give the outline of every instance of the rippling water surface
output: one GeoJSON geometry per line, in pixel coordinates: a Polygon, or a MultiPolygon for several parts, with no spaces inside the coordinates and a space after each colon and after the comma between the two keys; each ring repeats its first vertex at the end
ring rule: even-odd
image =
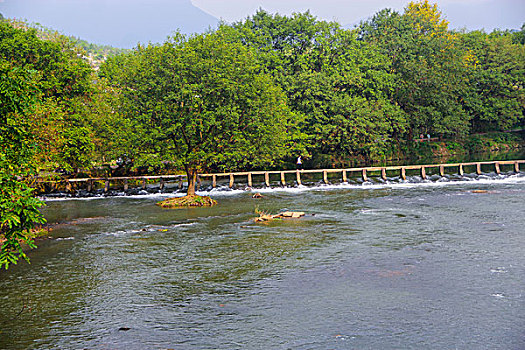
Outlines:
{"type": "Polygon", "coordinates": [[[263,199],[252,199],[249,192],[226,192],[213,194],[220,204],[210,209],[164,210],[153,204],[165,195],[136,197],[49,201],[44,213],[50,222],[60,222],[51,233],[52,239],[40,242],[38,250],[31,252],[31,265],[22,263],[0,274],[0,349],[423,349],[525,349],[525,173],[504,178],[459,182],[362,186],[341,186],[265,191],[263,199]],[[266,225],[253,223],[255,209],[273,213],[289,209],[307,212],[303,219],[275,221],[266,225]]]}

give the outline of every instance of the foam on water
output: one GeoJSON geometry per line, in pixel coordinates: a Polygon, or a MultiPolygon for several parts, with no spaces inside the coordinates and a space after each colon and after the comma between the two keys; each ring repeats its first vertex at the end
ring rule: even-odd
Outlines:
{"type": "Polygon", "coordinates": [[[167,232],[172,230],[176,228],[187,227],[193,226],[199,224],[196,222],[190,222],[186,223],[181,223],[169,225],[147,225],[146,227],[138,229],[137,228],[121,230],[110,231],[103,233],[108,236],[123,237],[121,236],[133,235],[138,233],[142,234],[144,233],[163,232],[167,232]]]}

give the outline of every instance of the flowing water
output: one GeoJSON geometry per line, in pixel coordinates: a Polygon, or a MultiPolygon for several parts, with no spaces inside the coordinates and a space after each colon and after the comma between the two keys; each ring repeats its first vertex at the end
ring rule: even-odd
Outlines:
{"type": "Polygon", "coordinates": [[[36,251],[30,252],[31,266],[23,262],[0,274],[0,349],[449,349],[525,349],[525,172],[515,176],[510,173],[502,176],[466,176],[464,181],[436,181],[365,185],[344,185],[265,190],[262,199],[252,199],[249,191],[219,191],[212,194],[221,204],[212,208],[167,211],[153,205],[166,194],[104,198],[49,200],[44,215],[56,225],[36,251]],[[289,209],[307,212],[305,218],[254,224],[255,210],[273,213],[289,209]]]}

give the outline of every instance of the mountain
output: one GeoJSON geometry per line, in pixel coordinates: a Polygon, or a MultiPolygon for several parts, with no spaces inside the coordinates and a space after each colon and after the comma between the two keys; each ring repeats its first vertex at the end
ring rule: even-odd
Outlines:
{"type": "Polygon", "coordinates": [[[37,22],[45,26],[55,28],[64,34],[79,37],[90,42],[124,48],[133,48],[137,43],[160,42],[165,40],[167,36],[177,30],[187,34],[198,32],[203,32],[210,27],[214,27],[219,23],[218,19],[193,6],[190,0],[4,0],[0,1],[0,12],[6,17],[24,19],[30,22],[37,22]]]}

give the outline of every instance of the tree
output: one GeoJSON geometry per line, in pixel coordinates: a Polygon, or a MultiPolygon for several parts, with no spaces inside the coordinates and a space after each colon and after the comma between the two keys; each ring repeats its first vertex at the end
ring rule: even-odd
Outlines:
{"type": "Polygon", "coordinates": [[[397,76],[393,98],[408,115],[409,127],[409,138],[412,139],[414,133],[429,133],[450,136],[459,136],[467,134],[469,130],[469,116],[463,108],[462,100],[465,96],[469,62],[468,53],[462,50],[458,36],[448,30],[448,22],[444,20],[436,5],[426,1],[410,2],[402,14],[387,9],[379,12],[370,20],[361,24],[359,29],[361,39],[380,48],[383,53],[391,57],[393,73],[397,76]]]}
{"type": "Polygon", "coordinates": [[[512,43],[525,45],[525,22],[521,27],[519,31],[514,32],[512,35],[512,41],[514,42],[512,43]]]}
{"type": "MultiPolygon", "coordinates": [[[[267,68],[275,77],[287,95],[290,105],[297,114],[305,116],[301,123],[301,130],[307,137],[303,141],[316,163],[321,163],[322,155],[329,155],[333,164],[337,160],[351,157],[369,160],[383,155],[390,140],[404,131],[405,121],[403,113],[390,99],[391,92],[394,85],[394,76],[389,73],[391,69],[390,61],[375,48],[357,39],[356,33],[341,28],[337,23],[318,20],[309,13],[297,13],[289,17],[268,14],[264,11],[259,11],[254,16],[233,25],[238,40],[244,44],[260,51],[267,68]]],[[[228,29],[223,27],[218,30],[228,29]]]]}
{"type": "Polygon", "coordinates": [[[256,53],[218,33],[208,33],[188,38],[175,36],[160,46],[139,47],[129,56],[108,61],[101,69],[101,75],[107,77],[120,88],[123,96],[120,109],[124,119],[134,120],[134,129],[139,136],[135,141],[134,147],[143,153],[137,156],[152,162],[170,161],[185,168],[188,180],[188,195],[194,195],[197,172],[214,167],[221,169],[245,168],[271,164],[287,153],[287,128],[291,127],[292,117],[281,90],[274,85],[271,77],[262,73],[262,69],[257,61],[256,53]],[[128,62],[127,66],[118,65],[122,61],[128,62]]]}
{"type": "MultiPolygon", "coordinates": [[[[26,27],[16,28],[8,22],[0,22],[0,59],[10,62],[13,67],[17,67],[34,72],[34,84],[40,93],[31,114],[27,115],[29,131],[35,136],[41,150],[35,155],[39,167],[53,169],[57,166],[71,170],[79,165],[90,164],[84,160],[92,155],[84,153],[82,158],[72,159],[72,154],[68,148],[72,144],[63,139],[68,135],[75,134],[74,128],[90,128],[85,122],[85,115],[79,113],[85,103],[90,100],[93,90],[93,73],[91,67],[79,57],[81,53],[66,37],[54,35],[50,40],[43,40],[39,38],[39,33],[36,29],[26,27]],[[69,152],[70,157],[63,157],[64,152],[69,152]]],[[[85,152],[91,148],[86,147],[81,152],[85,152]]],[[[90,138],[83,139],[89,142],[90,138]]]]}
{"type": "Polygon", "coordinates": [[[476,132],[499,131],[507,130],[517,126],[524,119],[523,114],[525,107],[525,46],[514,42],[510,33],[496,31],[490,34],[476,31],[460,35],[465,52],[471,52],[473,63],[469,72],[469,89],[464,104],[466,109],[471,116],[471,131],[476,132]]]}
{"type": "Polygon", "coordinates": [[[32,102],[31,97],[35,87],[30,72],[14,67],[2,60],[0,64],[0,240],[1,244],[0,257],[0,267],[8,268],[10,264],[16,264],[20,257],[29,261],[22,248],[22,243],[26,243],[31,248],[35,248],[30,231],[37,224],[46,222],[38,210],[44,203],[33,197],[31,188],[24,182],[32,173],[31,159],[34,148],[34,144],[25,119],[25,114],[32,102]]]}

